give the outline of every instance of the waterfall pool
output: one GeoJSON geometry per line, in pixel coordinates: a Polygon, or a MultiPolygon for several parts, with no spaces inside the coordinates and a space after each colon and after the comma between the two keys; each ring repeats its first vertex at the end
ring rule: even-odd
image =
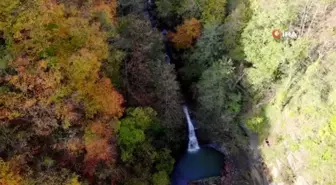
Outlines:
{"type": "Polygon", "coordinates": [[[210,147],[202,147],[196,152],[188,152],[183,155],[180,160],[176,163],[172,179],[172,185],[186,185],[188,182],[207,178],[211,177],[220,176],[220,172],[224,165],[224,155],[220,152],[210,147]]]}
{"type": "Polygon", "coordinates": [[[201,147],[199,146],[196,134],[194,130],[195,129],[192,121],[190,115],[187,105],[183,105],[182,107],[185,115],[188,127],[188,138],[189,138],[187,151],[176,164],[174,170],[172,180],[172,185],[187,185],[191,181],[199,180],[207,178],[216,176],[220,176],[220,173],[224,165],[224,154],[211,147],[207,147],[205,146],[201,147]]]}

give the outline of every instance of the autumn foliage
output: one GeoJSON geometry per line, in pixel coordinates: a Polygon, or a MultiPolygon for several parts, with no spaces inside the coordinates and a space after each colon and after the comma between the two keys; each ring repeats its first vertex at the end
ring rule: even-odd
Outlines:
{"type": "MultiPolygon", "coordinates": [[[[161,34],[151,26],[150,22],[132,13],[135,6],[125,7],[136,2],[111,0],[0,0],[0,185],[24,185],[28,184],[71,185],[90,184],[94,185],[109,184],[140,184],[169,185],[169,174],[173,171],[174,160],[171,155],[169,135],[164,131],[169,128],[172,134],[182,122],[181,115],[179,86],[175,78],[174,67],[164,63],[163,43],[161,34]],[[134,106],[125,117],[124,112],[126,108],[124,101],[129,107],[134,106]],[[131,13],[118,20],[117,13],[131,13]]],[[[177,28],[177,33],[171,35],[172,41],[182,48],[190,47],[200,34],[200,22],[193,18],[177,28]]],[[[180,137],[175,137],[177,142],[180,137]]]]}
{"type": "Polygon", "coordinates": [[[4,162],[1,157],[0,160],[0,185],[21,185],[22,181],[23,183],[23,179],[18,173],[18,172],[11,168],[10,162],[4,162]]]}
{"type": "Polygon", "coordinates": [[[123,112],[124,109],[120,106],[123,102],[123,98],[113,87],[109,78],[104,77],[100,79],[99,79],[92,88],[93,89],[89,89],[89,95],[91,95],[93,100],[99,105],[101,111],[110,116],[114,116],[118,118],[122,116],[123,112]]]}
{"type": "Polygon", "coordinates": [[[93,176],[96,166],[100,161],[104,162],[106,165],[111,166],[114,162],[117,154],[116,153],[115,143],[110,142],[113,140],[112,133],[113,135],[113,130],[110,124],[106,123],[101,120],[97,120],[89,125],[86,129],[85,134],[85,147],[87,152],[84,159],[85,167],[84,171],[89,177],[93,176]]]}
{"type": "Polygon", "coordinates": [[[192,18],[188,20],[185,20],[183,24],[178,26],[176,29],[176,33],[171,33],[170,32],[169,37],[173,43],[174,43],[176,48],[180,48],[182,49],[191,47],[193,43],[193,41],[199,37],[201,33],[201,25],[200,21],[194,18],[192,18]]]}
{"type": "Polygon", "coordinates": [[[34,63],[30,64],[33,59],[26,57],[19,57],[10,63],[10,66],[16,69],[17,73],[16,75],[8,76],[9,83],[11,84],[25,93],[34,92],[35,97],[42,101],[51,96],[57,87],[57,86],[61,77],[56,75],[58,74],[51,71],[45,71],[47,67],[46,61],[41,60],[34,63]],[[35,68],[35,70],[31,70],[31,68],[35,68]]]}
{"type": "MultiPolygon", "coordinates": [[[[116,118],[122,115],[123,109],[121,105],[123,102],[123,98],[113,87],[109,79],[100,73],[100,69],[102,61],[107,59],[108,53],[107,36],[105,32],[101,30],[98,22],[91,22],[95,18],[85,17],[79,10],[67,11],[63,5],[47,0],[33,2],[35,7],[24,9],[18,17],[11,17],[4,29],[4,35],[8,37],[13,36],[13,41],[11,49],[14,60],[9,62],[9,66],[15,70],[17,74],[9,75],[5,78],[8,83],[12,85],[20,91],[21,96],[25,97],[29,95],[29,99],[33,99],[32,103],[47,108],[55,104],[58,115],[63,121],[76,120],[68,116],[68,102],[70,102],[78,109],[83,109],[86,117],[93,117],[98,113],[102,113],[116,118]],[[24,21],[30,19],[35,21],[24,21]]],[[[116,1],[95,1],[93,4],[93,11],[105,12],[111,21],[115,16],[116,1]]],[[[25,109],[14,110],[10,107],[6,107],[1,110],[6,116],[0,116],[6,118],[11,118],[16,117],[10,112],[17,111],[22,115],[28,115],[25,109]]]]}
{"type": "MultiPolygon", "coordinates": [[[[107,61],[109,54],[109,46],[107,41],[110,30],[103,29],[102,25],[110,24],[112,28],[116,23],[116,8],[117,4],[115,0],[98,0],[83,2],[72,0],[61,4],[62,0],[47,0],[19,1],[4,0],[0,5],[1,18],[0,25],[1,39],[5,39],[5,45],[6,53],[10,56],[7,62],[8,71],[0,74],[0,158],[4,153],[3,149],[13,145],[6,153],[6,161],[18,152],[26,154],[24,160],[29,161],[32,169],[33,180],[38,184],[40,179],[43,183],[48,175],[38,178],[37,169],[51,169],[44,174],[54,174],[51,167],[57,170],[61,168],[76,168],[76,173],[82,173],[92,177],[98,163],[103,162],[111,168],[116,158],[116,147],[113,141],[113,131],[111,123],[123,115],[123,97],[114,86],[101,68],[103,62],[107,61]],[[5,133],[10,129],[15,127],[14,131],[9,134],[5,133]],[[99,16],[104,18],[99,20],[99,16]],[[13,138],[8,139],[9,135],[13,138]]],[[[0,160],[0,185],[19,185],[22,179],[10,168],[8,163],[0,160]]],[[[79,185],[77,175],[71,177],[67,174],[65,179],[70,179],[69,184],[79,185]]],[[[1,52],[4,45],[0,45],[1,52]]]]}
{"type": "Polygon", "coordinates": [[[94,5],[93,12],[101,12],[105,13],[111,22],[114,23],[116,22],[116,15],[117,1],[115,0],[106,0],[108,1],[102,0],[95,0],[93,1],[94,5]]]}

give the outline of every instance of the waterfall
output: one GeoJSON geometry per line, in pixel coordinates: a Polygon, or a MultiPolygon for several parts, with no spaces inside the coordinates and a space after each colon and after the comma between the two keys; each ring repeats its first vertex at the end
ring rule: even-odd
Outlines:
{"type": "MultiPolygon", "coordinates": [[[[188,111],[188,107],[185,105],[183,105],[183,110],[187,120],[188,124],[189,139],[188,148],[188,152],[195,152],[199,150],[200,148],[198,144],[197,138],[195,134],[194,127],[190,118],[189,112],[188,111]]],[[[167,40],[168,31],[166,29],[162,29],[162,34],[165,39],[165,62],[170,65],[172,57],[172,52],[167,40]]],[[[153,17],[150,11],[153,7],[153,2],[152,0],[148,0],[147,3],[145,11],[145,14],[149,19],[151,23],[153,28],[157,27],[157,23],[155,17],[153,17]]]]}
{"type": "Polygon", "coordinates": [[[189,139],[188,146],[188,152],[195,152],[199,150],[200,148],[198,144],[197,138],[195,133],[193,124],[190,118],[189,111],[188,112],[188,107],[185,105],[183,105],[183,110],[187,120],[188,126],[189,139]]]}

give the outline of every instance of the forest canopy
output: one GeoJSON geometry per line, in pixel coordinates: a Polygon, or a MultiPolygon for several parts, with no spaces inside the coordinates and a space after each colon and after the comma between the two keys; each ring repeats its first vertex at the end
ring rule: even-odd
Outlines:
{"type": "Polygon", "coordinates": [[[212,146],[225,153],[225,164],[220,177],[200,181],[205,184],[301,184],[336,184],[336,79],[334,74],[336,55],[336,0],[303,0],[142,0],[1,0],[0,5],[0,185],[148,185],[170,185],[175,166],[187,148],[187,127],[181,106],[188,104],[198,138],[200,146],[212,146]],[[282,32],[280,38],[271,36],[274,30],[282,32]],[[289,33],[295,33],[296,37],[289,37],[289,33]]]}

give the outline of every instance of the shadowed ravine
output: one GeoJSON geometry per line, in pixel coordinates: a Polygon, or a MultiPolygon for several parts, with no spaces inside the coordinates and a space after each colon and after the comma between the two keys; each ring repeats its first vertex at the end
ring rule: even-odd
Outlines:
{"type": "MultiPolygon", "coordinates": [[[[198,140],[195,131],[194,121],[191,117],[187,105],[182,105],[182,108],[185,115],[186,123],[188,127],[188,145],[184,154],[177,159],[171,179],[171,185],[186,185],[191,182],[209,178],[212,177],[218,177],[224,175],[224,179],[229,180],[221,183],[228,184],[232,184],[231,180],[234,178],[238,179],[237,183],[244,182],[250,184],[268,184],[266,179],[261,170],[251,161],[257,161],[260,156],[257,148],[252,150],[256,153],[252,155],[258,157],[249,157],[249,154],[242,151],[239,156],[233,156],[227,152],[227,149],[214,143],[204,143],[204,145],[199,146],[198,140]],[[251,178],[247,178],[243,177],[245,173],[250,173],[252,174],[251,178]],[[232,170],[238,170],[232,174],[230,174],[232,170]]],[[[177,64],[173,57],[173,49],[167,38],[168,32],[171,29],[163,23],[159,22],[153,12],[155,12],[155,6],[153,0],[147,0],[144,13],[154,29],[160,30],[164,39],[165,63],[178,65],[177,64]]],[[[183,89],[183,81],[180,81],[185,100],[185,102],[192,104],[194,103],[189,100],[191,96],[188,90],[183,89]]],[[[182,79],[176,78],[180,80],[182,79]]]]}
{"type": "MultiPolygon", "coordinates": [[[[220,152],[211,147],[205,146],[201,147],[199,146],[192,119],[190,117],[189,111],[187,105],[182,105],[183,110],[188,128],[188,145],[187,149],[185,153],[178,161],[175,166],[171,181],[171,185],[187,185],[188,182],[202,179],[210,177],[219,176],[222,169],[224,165],[224,155],[220,152]]],[[[157,28],[158,23],[155,17],[150,12],[150,10],[153,10],[153,2],[150,0],[148,0],[145,12],[146,17],[148,18],[151,23],[153,28],[157,28]]],[[[165,62],[170,64],[171,60],[171,49],[166,40],[165,42],[165,62]]],[[[161,32],[164,38],[167,36],[167,31],[170,28],[162,28],[161,32]]]]}

